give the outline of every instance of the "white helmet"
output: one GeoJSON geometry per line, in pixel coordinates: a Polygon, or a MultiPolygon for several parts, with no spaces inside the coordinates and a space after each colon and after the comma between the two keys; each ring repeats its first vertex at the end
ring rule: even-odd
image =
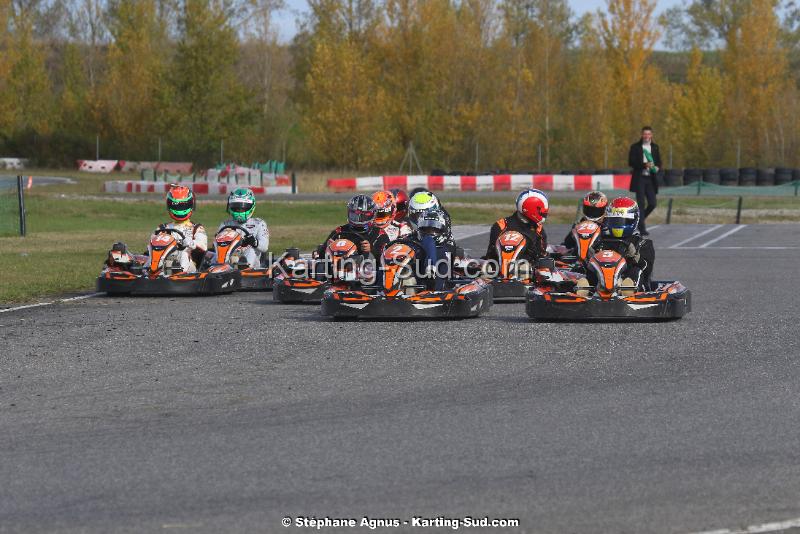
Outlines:
{"type": "Polygon", "coordinates": [[[415,194],[410,200],[408,210],[408,218],[412,227],[416,229],[419,217],[426,211],[439,208],[440,204],[435,195],[427,191],[423,191],[415,194]]]}

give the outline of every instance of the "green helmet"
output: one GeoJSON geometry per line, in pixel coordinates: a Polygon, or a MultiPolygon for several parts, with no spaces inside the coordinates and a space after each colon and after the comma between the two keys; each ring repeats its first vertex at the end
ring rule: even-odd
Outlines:
{"type": "Polygon", "coordinates": [[[237,222],[244,223],[251,217],[255,209],[256,201],[254,193],[248,188],[238,188],[229,194],[227,202],[227,211],[237,222]]]}

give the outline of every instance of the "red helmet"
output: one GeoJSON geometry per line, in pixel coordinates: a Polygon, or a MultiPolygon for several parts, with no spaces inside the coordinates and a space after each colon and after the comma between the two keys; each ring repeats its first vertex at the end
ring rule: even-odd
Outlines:
{"type": "Polygon", "coordinates": [[[375,225],[380,228],[386,228],[393,219],[395,215],[396,209],[393,195],[388,191],[378,191],[371,196],[376,205],[376,212],[374,222],[375,225]]]}
{"type": "Polygon", "coordinates": [[[516,204],[518,214],[523,220],[532,222],[536,224],[541,224],[547,217],[549,210],[549,203],[544,193],[536,189],[528,189],[518,195],[516,204]]]}
{"type": "Polygon", "coordinates": [[[390,190],[394,198],[396,209],[394,216],[395,220],[402,221],[408,217],[408,207],[410,199],[406,192],[398,188],[390,190]]]}
{"type": "Polygon", "coordinates": [[[600,222],[604,218],[607,206],[608,206],[608,199],[605,194],[599,191],[592,191],[583,198],[582,205],[582,212],[585,219],[596,222],[600,222]]]}

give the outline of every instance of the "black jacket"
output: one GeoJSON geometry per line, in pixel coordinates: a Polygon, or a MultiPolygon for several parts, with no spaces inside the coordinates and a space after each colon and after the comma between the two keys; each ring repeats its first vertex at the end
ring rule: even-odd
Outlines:
{"type": "Polygon", "coordinates": [[[328,241],[335,239],[347,239],[353,241],[360,251],[360,243],[365,240],[370,243],[371,251],[371,255],[376,259],[380,258],[384,248],[390,242],[388,237],[379,227],[371,226],[365,231],[355,228],[348,223],[338,227],[333,230],[317,250],[318,256],[323,258],[328,241]]]}
{"type": "MultiPolygon", "coordinates": [[[[645,179],[652,179],[657,194],[658,191],[658,185],[655,174],[648,177],[643,177],[642,173],[645,169],[643,150],[643,144],[641,140],[631,145],[629,153],[629,165],[632,169],[632,176],[629,191],[633,192],[637,191],[640,180],[645,179]]],[[[662,168],[662,163],[659,146],[655,142],[651,142],[651,152],[655,166],[659,168],[659,173],[662,168]]]]}
{"type": "Polygon", "coordinates": [[[538,225],[531,223],[524,223],[515,212],[510,216],[506,217],[495,222],[491,229],[487,252],[483,259],[499,260],[496,248],[496,242],[501,233],[507,230],[517,231],[523,235],[527,241],[526,249],[522,253],[520,259],[525,259],[532,262],[546,256],[547,240],[546,234],[542,225],[538,225]]]}
{"type": "Polygon", "coordinates": [[[638,234],[638,233],[626,238],[616,238],[609,236],[605,231],[600,242],[598,249],[607,250],[613,250],[619,253],[625,258],[628,265],[625,275],[631,277],[640,287],[644,287],[648,286],[650,282],[655,260],[655,253],[653,242],[649,239],[638,234]]]}

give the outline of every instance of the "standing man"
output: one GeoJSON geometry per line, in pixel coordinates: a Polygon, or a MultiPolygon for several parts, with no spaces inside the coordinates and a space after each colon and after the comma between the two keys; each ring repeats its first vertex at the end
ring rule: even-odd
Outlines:
{"type": "Polygon", "coordinates": [[[635,193],[637,202],[642,211],[639,226],[640,233],[645,236],[650,234],[646,229],[645,221],[648,215],[656,208],[658,188],[656,177],[662,165],[659,147],[653,140],[653,132],[651,127],[647,126],[642,128],[640,141],[631,145],[629,155],[629,166],[633,169],[630,187],[630,191],[635,193]]]}

